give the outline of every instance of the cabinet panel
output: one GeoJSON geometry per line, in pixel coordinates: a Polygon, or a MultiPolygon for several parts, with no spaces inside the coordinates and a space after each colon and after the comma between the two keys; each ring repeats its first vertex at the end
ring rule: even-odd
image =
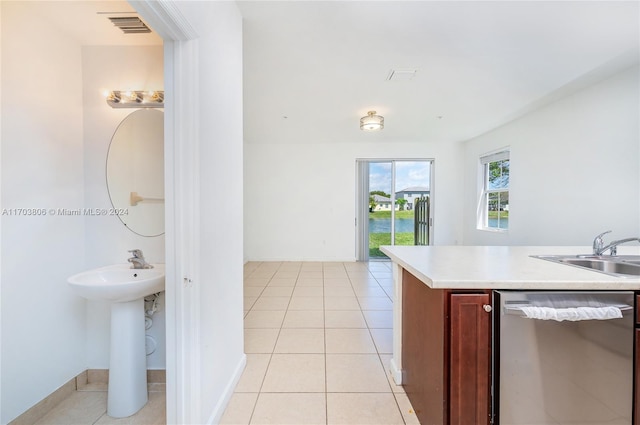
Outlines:
{"type": "Polygon", "coordinates": [[[422,282],[406,271],[403,271],[403,316],[402,343],[403,385],[406,393],[421,424],[447,424],[445,368],[444,341],[445,294],[442,290],[436,291],[431,289],[422,282]]]}
{"type": "Polygon", "coordinates": [[[490,422],[490,315],[483,307],[490,304],[490,292],[458,293],[447,290],[431,288],[403,269],[402,353],[403,375],[403,386],[421,424],[434,425],[484,425],[490,422]]]}
{"type": "Polygon", "coordinates": [[[635,329],[635,354],[634,375],[635,373],[634,382],[634,408],[633,421],[634,425],[636,424],[640,424],[640,358],[640,329],[635,329]]]}
{"type": "Polygon", "coordinates": [[[490,296],[486,294],[451,294],[450,301],[450,326],[449,330],[450,352],[450,425],[486,424],[489,422],[490,412],[490,313],[486,312],[483,307],[490,304],[490,296]]]}

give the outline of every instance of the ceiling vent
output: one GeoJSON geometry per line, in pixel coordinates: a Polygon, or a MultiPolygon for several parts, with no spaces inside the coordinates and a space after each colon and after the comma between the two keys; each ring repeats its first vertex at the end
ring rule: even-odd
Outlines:
{"type": "Polygon", "coordinates": [[[416,69],[391,69],[387,77],[387,81],[408,81],[413,79],[417,71],[416,69]]]}
{"type": "Polygon", "coordinates": [[[122,30],[126,34],[149,33],[152,31],[140,18],[136,16],[131,17],[110,17],[108,18],[114,25],[122,30]]]}

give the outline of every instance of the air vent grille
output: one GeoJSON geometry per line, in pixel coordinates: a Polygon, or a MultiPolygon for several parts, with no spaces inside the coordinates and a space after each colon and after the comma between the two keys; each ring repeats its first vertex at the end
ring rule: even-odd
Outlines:
{"type": "Polygon", "coordinates": [[[109,19],[114,25],[122,30],[126,34],[146,33],[150,33],[151,29],[138,17],[109,17],[109,19]]]}
{"type": "Polygon", "coordinates": [[[417,70],[415,69],[392,69],[389,73],[387,77],[387,81],[409,81],[413,79],[416,74],[417,70]]]}

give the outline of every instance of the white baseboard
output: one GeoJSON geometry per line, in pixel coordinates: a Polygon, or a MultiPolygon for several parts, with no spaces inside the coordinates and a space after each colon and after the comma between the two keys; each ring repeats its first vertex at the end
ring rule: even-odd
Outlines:
{"type": "Polygon", "coordinates": [[[206,424],[219,424],[227,406],[241,377],[246,365],[247,359],[246,354],[243,353],[241,358],[235,369],[231,379],[228,383],[219,400],[212,412],[206,424]]]}
{"type": "Polygon", "coordinates": [[[264,257],[260,258],[245,259],[245,264],[248,262],[313,262],[318,262],[316,263],[325,262],[333,262],[354,263],[357,261],[355,257],[337,257],[333,258],[321,257],[288,257],[284,258],[278,257],[264,257]]]}
{"type": "Polygon", "coordinates": [[[389,365],[390,371],[395,383],[398,385],[402,385],[402,370],[398,368],[396,364],[395,359],[391,358],[389,365]]]}

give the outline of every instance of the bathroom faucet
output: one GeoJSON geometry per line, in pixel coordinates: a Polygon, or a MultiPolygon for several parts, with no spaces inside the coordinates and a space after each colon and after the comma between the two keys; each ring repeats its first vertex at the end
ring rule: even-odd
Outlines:
{"type": "Polygon", "coordinates": [[[131,268],[138,269],[148,269],[153,268],[153,265],[147,263],[141,250],[137,249],[127,251],[134,255],[126,261],[133,263],[131,268]]]}
{"type": "Polygon", "coordinates": [[[610,242],[608,245],[604,246],[604,242],[602,236],[612,231],[606,231],[596,236],[593,242],[593,254],[598,256],[603,255],[605,251],[610,250],[610,256],[614,256],[617,255],[617,246],[624,243],[629,242],[636,241],[640,242],[640,237],[634,237],[617,240],[610,242]]]}

